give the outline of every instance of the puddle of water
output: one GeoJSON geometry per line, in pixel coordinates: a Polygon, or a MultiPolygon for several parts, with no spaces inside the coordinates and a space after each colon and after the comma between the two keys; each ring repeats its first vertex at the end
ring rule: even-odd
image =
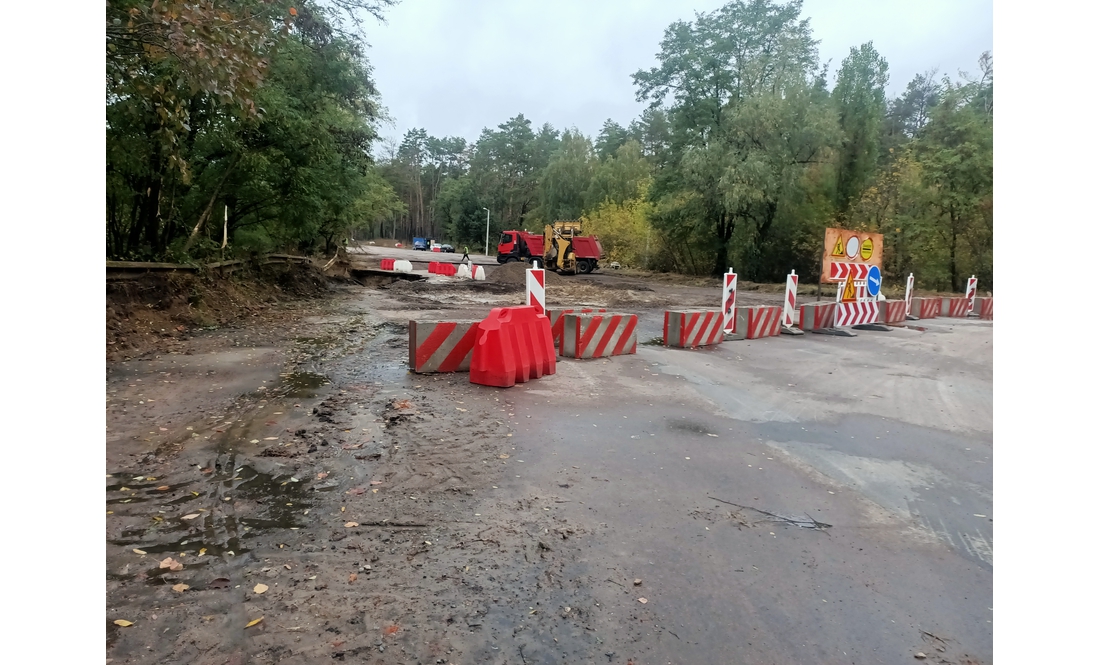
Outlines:
{"type": "Polygon", "coordinates": [[[293,372],[281,376],[283,384],[287,389],[286,396],[291,397],[301,398],[316,397],[318,389],[325,385],[329,384],[328,379],[322,375],[310,372],[293,372]]]}

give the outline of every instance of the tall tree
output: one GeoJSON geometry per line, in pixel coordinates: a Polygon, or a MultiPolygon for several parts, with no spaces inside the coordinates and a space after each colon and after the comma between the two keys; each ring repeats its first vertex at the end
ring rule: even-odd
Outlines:
{"type": "Polygon", "coordinates": [[[874,175],[879,156],[879,139],[886,108],[885,87],[889,80],[887,63],[874,48],[872,42],[867,42],[858,49],[852,48],[842,63],[832,97],[836,103],[843,139],[839,151],[837,186],[837,206],[842,216],[853,200],[857,199],[874,175]]]}
{"type": "Polygon", "coordinates": [[[578,219],[584,210],[586,194],[590,186],[596,159],[591,141],[575,128],[562,133],[560,146],[551,156],[547,165],[541,173],[539,185],[539,204],[538,217],[542,223],[550,223],[556,220],[567,220],[578,219]]]}
{"type": "Polygon", "coordinates": [[[777,207],[775,200],[745,201],[727,177],[730,168],[745,160],[738,153],[733,134],[733,122],[746,101],[765,94],[780,100],[788,91],[805,88],[817,62],[816,42],[811,35],[808,20],[800,20],[801,0],[782,5],[771,0],[736,0],[713,12],[697,15],[694,22],[677,21],[666,29],[658,56],[659,66],[633,74],[639,101],[650,101],[653,109],[670,100],[669,112],[672,126],[672,154],[666,166],[659,171],[653,189],[654,196],[667,199],[660,207],[666,223],[681,223],[685,217],[695,220],[694,226],[710,227],[713,274],[721,274],[728,267],[729,243],[739,222],[751,221],[756,206],[777,207]]]}

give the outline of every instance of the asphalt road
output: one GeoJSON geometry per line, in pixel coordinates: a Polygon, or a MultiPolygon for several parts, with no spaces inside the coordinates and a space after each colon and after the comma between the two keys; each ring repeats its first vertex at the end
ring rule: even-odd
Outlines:
{"type": "MultiPolygon", "coordinates": [[[[451,253],[421,251],[408,248],[390,248],[364,244],[357,247],[348,247],[348,254],[369,257],[370,260],[378,260],[382,258],[389,258],[402,259],[417,262],[425,262],[436,261],[454,263],[462,262],[462,247],[456,247],[457,252],[451,253]]],[[[486,256],[479,252],[477,248],[471,248],[470,259],[474,264],[492,266],[499,265],[496,259],[496,255],[486,256]]],[[[495,246],[490,249],[495,251],[495,246]]]]}
{"type": "MultiPolygon", "coordinates": [[[[863,332],[856,339],[812,335],[724,343],[713,349],[690,351],[640,345],[636,356],[584,362],[559,361],[557,376],[509,390],[515,411],[517,455],[524,460],[523,473],[507,481],[511,492],[564,497],[558,514],[572,522],[599,525],[585,557],[588,574],[603,580],[593,592],[611,612],[634,613],[645,596],[653,638],[645,662],[839,663],[894,663],[911,661],[918,651],[946,662],[992,662],[992,325],[988,322],[940,319],[885,333],[863,332]],[[624,590],[615,580],[642,578],[643,586],[624,590]],[[806,517],[832,526],[814,528],[806,517]]],[[[640,341],[660,332],[660,312],[642,315],[640,341]]]]}

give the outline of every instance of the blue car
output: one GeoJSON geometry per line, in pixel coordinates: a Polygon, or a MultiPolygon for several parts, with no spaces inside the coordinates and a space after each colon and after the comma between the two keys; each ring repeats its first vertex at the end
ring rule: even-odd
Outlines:
{"type": "Polygon", "coordinates": [[[427,239],[423,238],[413,238],[413,242],[412,249],[415,250],[428,251],[428,243],[427,239]]]}

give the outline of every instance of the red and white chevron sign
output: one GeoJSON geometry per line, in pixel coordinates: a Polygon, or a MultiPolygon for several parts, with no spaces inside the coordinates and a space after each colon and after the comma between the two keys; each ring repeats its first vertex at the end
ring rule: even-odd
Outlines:
{"type": "Polygon", "coordinates": [[[836,304],[834,327],[841,327],[873,323],[878,319],[879,302],[842,302],[836,304]]]}
{"type": "Polygon", "coordinates": [[[539,315],[545,314],[545,270],[532,268],[526,270],[526,295],[527,305],[535,307],[536,311],[539,315]]]}
{"type": "Polygon", "coordinates": [[[835,262],[830,264],[830,270],[829,281],[843,281],[847,280],[849,273],[853,273],[854,280],[866,280],[868,275],[869,269],[871,264],[855,263],[839,263],[835,262]]]}
{"type": "Polygon", "coordinates": [[[795,308],[798,278],[794,270],[787,276],[785,297],[783,311],[783,325],[787,327],[794,327],[796,307],[795,308]]]}

